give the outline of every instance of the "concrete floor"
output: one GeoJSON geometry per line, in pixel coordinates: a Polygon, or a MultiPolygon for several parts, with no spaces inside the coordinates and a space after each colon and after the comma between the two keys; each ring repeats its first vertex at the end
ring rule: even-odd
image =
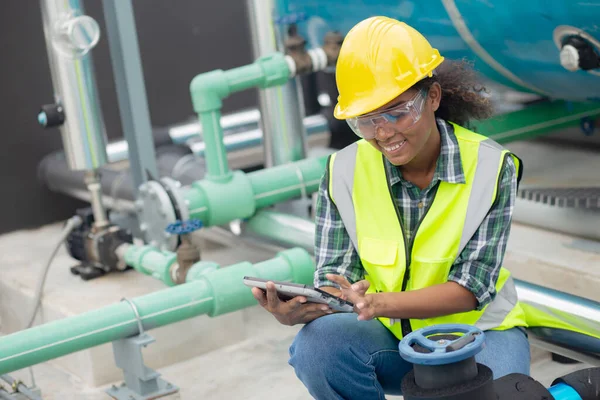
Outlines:
{"type": "MultiPolygon", "coordinates": [[[[180,392],[167,398],[196,399],[228,399],[232,398],[255,399],[309,399],[308,394],[287,364],[287,350],[298,328],[283,327],[258,307],[254,307],[216,318],[200,317],[150,331],[157,341],[144,350],[144,357],[149,366],[159,371],[166,380],[180,387],[180,392]],[[174,336],[181,345],[172,345],[174,336]]],[[[600,243],[519,224],[514,222],[504,264],[517,278],[599,301],[600,273],[600,243]]],[[[58,236],[61,223],[33,230],[14,232],[0,237],[0,332],[9,333],[21,329],[30,310],[34,290],[40,271],[58,236]]],[[[62,248],[57,256],[50,272],[44,294],[44,301],[37,323],[64,318],[117,302],[123,297],[134,297],[166,288],[162,283],[133,271],[122,274],[114,274],[85,283],[67,270],[74,262],[62,248]]],[[[120,383],[123,374],[114,365],[111,346],[107,344],[32,367],[45,400],[97,400],[110,398],[103,391],[111,385],[120,383]]],[[[275,252],[240,243],[227,247],[205,243],[203,258],[227,265],[244,260],[255,262],[271,258],[275,252]]],[[[557,377],[576,369],[585,368],[583,364],[563,365],[550,361],[548,353],[533,349],[532,376],[548,386],[557,377]]],[[[527,144],[518,143],[513,145],[535,174],[529,176],[527,183],[540,182],[545,170],[539,162],[549,155],[527,144]]],[[[553,149],[560,157],[561,165],[574,165],[586,183],[595,182],[597,167],[577,166],[573,160],[583,161],[580,153],[553,149]]],[[[28,370],[21,370],[11,375],[30,383],[28,370]]],[[[586,159],[595,166],[600,158],[588,154],[586,159]]],[[[567,175],[559,174],[560,179],[568,180],[567,175]]]]}

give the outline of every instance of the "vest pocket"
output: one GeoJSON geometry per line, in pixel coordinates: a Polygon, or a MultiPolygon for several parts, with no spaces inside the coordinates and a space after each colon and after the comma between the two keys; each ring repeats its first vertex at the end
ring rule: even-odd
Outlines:
{"type": "Polygon", "coordinates": [[[450,269],[454,261],[453,257],[434,259],[417,257],[413,256],[410,268],[410,279],[407,288],[409,290],[415,290],[447,282],[450,269]]]}
{"type": "Polygon", "coordinates": [[[401,245],[398,241],[365,237],[360,239],[359,244],[359,255],[369,281],[371,282],[371,287],[376,291],[398,291],[398,280],[401,288],[401,281],[404,268],[398,268],[398,262],[399,252],[401,245]]]}

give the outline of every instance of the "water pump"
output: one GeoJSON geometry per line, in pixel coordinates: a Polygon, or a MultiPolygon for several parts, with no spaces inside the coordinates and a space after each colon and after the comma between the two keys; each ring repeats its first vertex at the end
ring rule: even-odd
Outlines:
{"type": "Polygon", "coordinates": [[[405,400],[578,400],[600,400],[600,368],[583,369],[554,380],[552,386],[548,388],[527,375],[515,373],[494,380],[492,372],[487,366],[477,363],[474,356],[485,347],[485,333],[474,326],[456,324],[448,324],[428,327],[415,331],[403,338],[399,345],[400,355],[415,367],[404,377],[402,383],[402,391],[405,400]]]}

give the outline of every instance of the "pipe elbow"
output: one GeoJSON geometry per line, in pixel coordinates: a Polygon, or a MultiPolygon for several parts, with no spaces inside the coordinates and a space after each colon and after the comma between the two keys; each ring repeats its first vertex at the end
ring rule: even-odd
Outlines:
{"type": "Polygon", "coordinates": [[[230,89],[224,70],[215,70],[206,73],[200,74],[194,77],[190,84],[190,90],[194,109],[197,113],[218,110],[222,107],[222,99],[226,97],[230,94],[230,89]]]}

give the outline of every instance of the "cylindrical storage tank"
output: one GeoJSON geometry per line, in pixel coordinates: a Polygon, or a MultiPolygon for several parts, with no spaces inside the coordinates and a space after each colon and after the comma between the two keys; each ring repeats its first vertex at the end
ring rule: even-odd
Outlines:
{"type": "Polygon", "coordinates": [[[106,134],[99,101],[92,59],[90,52],[98,42],[100,35],[99,26],[93,18],[86,16],[80,0],[41,0],[41,6],[46,45],[54,90],[55,104],[44,106],[38,117],[40,124],[47,127],[60,126],[67,161],[70,168],[76,170],[94,170],[107,162],[106,147],[106,134]]]}
{"type": "Polygon", "coordinates": [[[279,0],[280,14],[304,13],[309,20],[300,24],[300,33],[307,38],[309,48],[321,45],[326,32],[336,30],[345,34],[359,21],[375,15],[388,16],[405,22],[421,32],[446,59],[459,59],[466,58],[474,62],[476,69],[492,80],[521,91],[536,93],[543,96],[573,101],[600,100],[600,68],[585,70],[579,68],[571,72],[576,58],[586,69],[594,66],[600,51],[598,23],[600,19],[600,0],[577,2],[566,0],[489,0],[485,1],[467,0],[435,0],[429,1],[383,0],[368,2],[361,0],[324,0],[317,2],[310,0],[279,0]],[[582,46],[576,56],[573,49],[582,46]],[[562,48],[570,43],[569,49],[562,48]],[[590,48],[596,55],[596,60],[592,54],[590,48]]]}

